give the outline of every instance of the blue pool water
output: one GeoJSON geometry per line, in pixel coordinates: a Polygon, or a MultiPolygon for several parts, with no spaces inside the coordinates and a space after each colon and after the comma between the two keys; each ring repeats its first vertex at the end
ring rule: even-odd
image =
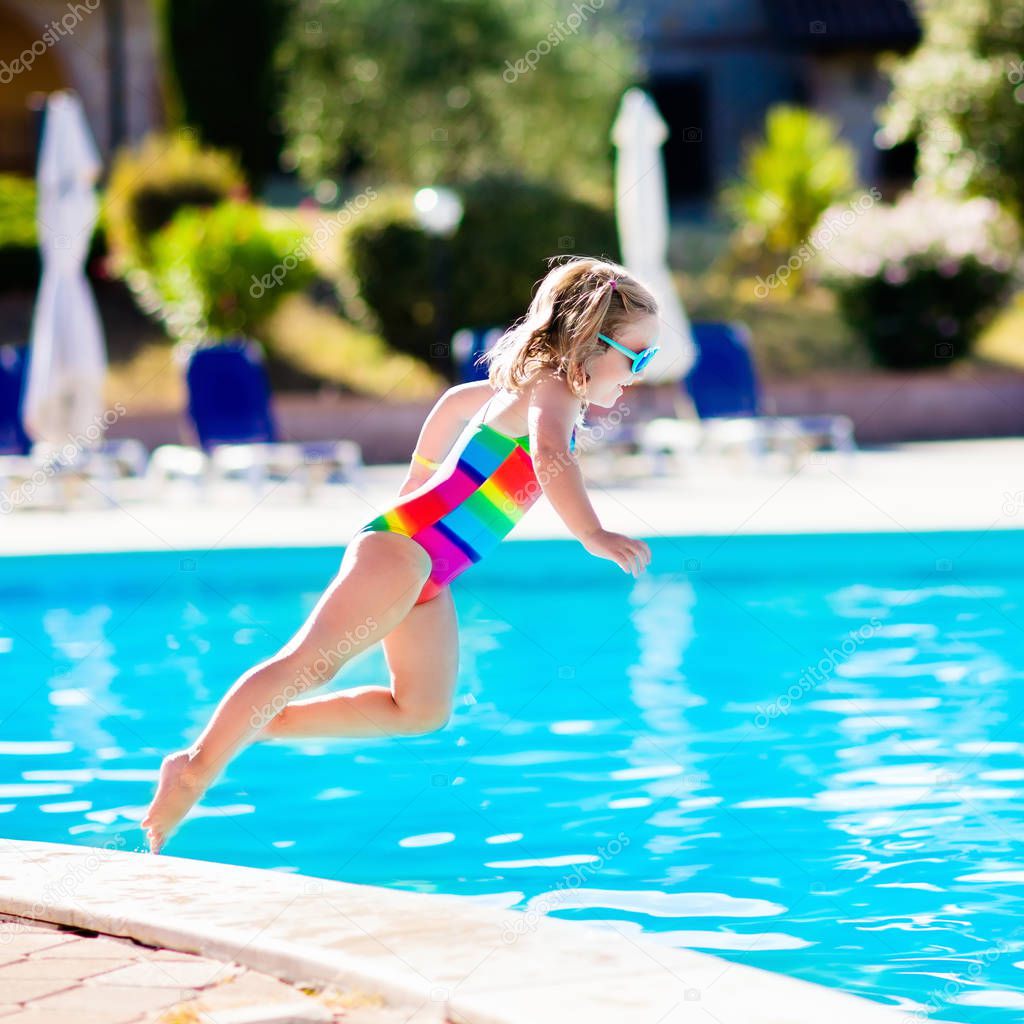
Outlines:
{"type": "MultiPolygon", "coordinates": [[[[581,920],[821,983],[945,1020],[1007,1024],[1023,1017],[1024,927],[1021,923],[1024,670],[1024,533],[995,530],[981,533],[656,538],[649,571],[637,581],[571,542],[509,542],[453,585],[462,631],[460,678],[454,716],[445,730],[420,737],[259,742],[242,752],[166,846],[166,854],[468,897],[487,904],[581,920]]],[[[0,654],[5,700],[0,722],[0,822],[4,836],[145,850],[137,823],[152,795],[160,756],[191,741],[236,675],[283,644],[309,611],[340,560],[337,548],[14,558],[0,562],[0,654]]],[[[380,646],[358,655],[324,691],[388,680],[380,646]]],[[[509,930],[530,922],[507,913],[509,930]]]]}

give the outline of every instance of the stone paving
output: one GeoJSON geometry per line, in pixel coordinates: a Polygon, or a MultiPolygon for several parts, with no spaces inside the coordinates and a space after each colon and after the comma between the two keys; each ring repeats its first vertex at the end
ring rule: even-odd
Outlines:
{"type": "Polygon", "coordinates": [[[408,1013],[390,1006],[378,995],[310,982],[292,985],[236,963],[227,963],[193,954],[148,946],[127,939],[0,914],[0,1019],[6,1024],[268,1024],[290,1022],[301,1024],[404,1024],[408,1013]]]}

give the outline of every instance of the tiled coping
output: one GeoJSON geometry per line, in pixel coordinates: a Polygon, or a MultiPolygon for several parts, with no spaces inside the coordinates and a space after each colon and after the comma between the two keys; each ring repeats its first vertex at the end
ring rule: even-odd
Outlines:
{"type": "Polygon", "coordinates": [[[697,952],[673,948],[580,923],[489,908],[473,901],[176,857],[54,843],[6,840],[0,846],[0,912],[78,927],[236,963],[289,981],[312,980],[370,990],[409,1010],[407,1024],[562,1024],[579,1018],[591,1024],[708,1024],[822,1024],[907,1024],[904,1012],[841,992],[697,952]]]}

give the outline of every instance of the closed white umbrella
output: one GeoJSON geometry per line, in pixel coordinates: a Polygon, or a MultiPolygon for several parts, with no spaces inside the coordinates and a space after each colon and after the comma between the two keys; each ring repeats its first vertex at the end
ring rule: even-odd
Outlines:
{"type": "Polygon", "coordinates": [[[83,269],[98,210],[93,186],[101,171],[100,159],[78,96],[65,90],[48,96],[37,175],[37,222],[42,260],[42,278],[34,309],[23,416],[32,440],[62,444],[87,436],[94,438],[103,418],[102,398],[106,366],[105,342],[96,303],[83,269]]]}
{"type": "Polygon", "coordinates": [[[676,291],[668,266],[669,219],[667,193],[661,148],[668,137],[668,129],[651,98],[640,88],[630,88],[624,93],[612,130],[612,140],[617,149],[615,177],[616,215],[624,266],[651,290],[659,304],[660,326],[658,341],[661,350],[644,372],[645,382],[654,384],[680,381],[694,363],[696,354],[689,320],[676,291]]]}

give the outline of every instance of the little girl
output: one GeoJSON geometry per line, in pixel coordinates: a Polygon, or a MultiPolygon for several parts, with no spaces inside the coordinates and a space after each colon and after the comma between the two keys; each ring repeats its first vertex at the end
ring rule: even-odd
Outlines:
{"type": "Polygon", "coordinates": [[[543,491],[568,529],[591,555],[610,560],[635,577],[648,566],[652,553],[645,542],[603,529],[587,496],[575,453],[575,430],[590,403],[610,408],[658,350],[652,344],[658,328],[657,305],[649,291],[617,264],[578,256],[548,270],[523,318],[487,352],[489,380],[454,386],[443,394],[425,420],[397,504],[362,527],[346,547],[339,570],[300,629],[279,652],[245,672],[228,691],[194,744],[163,758],[156,793],[142,822],[152,853],[159,853],[169,835],[241,747],[254,739],[339,736],[347,737],[421,734],[442,728],[449,719],[458,665],[457,620],[449,583],[496,546],[543,491]],[[328,682],[347,659],[381,640],[391,678],[390,686],[364,686],[297,701],[289,700],[301,690],[328,682]]]}

